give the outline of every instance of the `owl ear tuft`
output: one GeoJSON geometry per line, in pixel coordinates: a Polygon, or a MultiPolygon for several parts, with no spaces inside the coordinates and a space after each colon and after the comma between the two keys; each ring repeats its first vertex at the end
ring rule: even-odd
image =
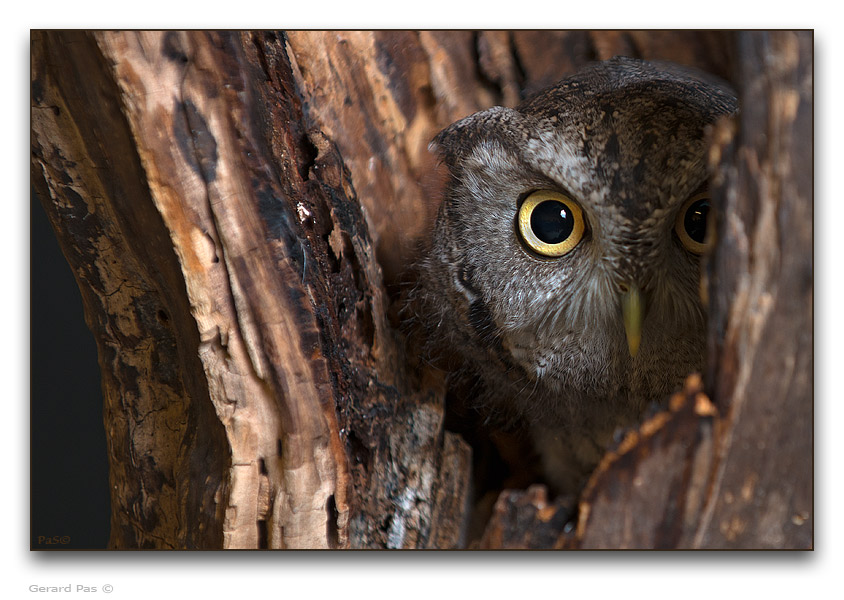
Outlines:
{"type": "Polygon", "coordinates": [[[455,122],[440,132],[428,145],[429,151],[438,155],[450,168],[456,164],[458,160],[474,149],[477,144],[489,139],[494,139],[499,142],[511,141],[516,144],[520,131],[524,130],[523,115],[513,109],[497,106],[471,115],[455,122]]]}

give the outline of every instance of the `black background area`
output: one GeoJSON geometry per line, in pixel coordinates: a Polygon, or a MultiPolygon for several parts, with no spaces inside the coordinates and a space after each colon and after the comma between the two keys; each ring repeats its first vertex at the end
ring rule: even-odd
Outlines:
{"type": "Polygon", "coordinates": [[[70,267],[61,252],[50,223],[34,191],[31,196],[30,329],[30,549],[104,549],[108,544],[110,508],[106,438],[103,422],[103,402],[95,341],[84,320],[81,296],[70,267]]]}

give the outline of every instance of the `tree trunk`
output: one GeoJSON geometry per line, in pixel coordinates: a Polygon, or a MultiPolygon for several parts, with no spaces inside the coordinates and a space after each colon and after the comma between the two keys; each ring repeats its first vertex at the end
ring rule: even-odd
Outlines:
{"type": "Polygon", "coordinates": [[[577,32],[75,32],[47,31],[32,35],[32,179],[82,291],[87,323],[96,337],[102,374],[110,467],[113,548],[423,548],[486,547],[812,547],[811,425],[812,309],[811,200],[811,33],[577,32]],[[402,332],[400,308],[419,242],[431,225],[441,179],[426,145],[439,130],[462,116],[496,104],[509,104],[593,60],[617,54],[676,60],[737,81],[744,109],[736,126],[725,123],[714,131],[713,160],[725,206],[709,271],[710,357],[705,396],[699,378],[606,456],[584,494],[575,528],[540,487],[503,492],[480,535],[471,535],[472,502],[472,449],[445,426],[446,378],[425,363],[402,332]]]}

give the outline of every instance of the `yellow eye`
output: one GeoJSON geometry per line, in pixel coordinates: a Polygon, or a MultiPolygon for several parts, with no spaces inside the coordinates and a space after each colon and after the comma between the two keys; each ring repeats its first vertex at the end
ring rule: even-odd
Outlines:
{"type": "Polygon", "coordinates": [[[685,203],[679,212],[675,224],[675,230],[685,248],[694,253],[701,254],[709,248],[710,242],[707,231],[711,207],[711,201],[708,193],[701,193],[693,196],[685,203]]]}
{"type": "Polygon", "coordinates": [[[583,216],[580,206],[567,196],[556,192],[543,190],[531,193],[524,201],[519,209],[517,223],[519,235],[529,249],[541,255],[549,257],[560,257],[574,249],[583,237],[585,228],[583,216]]]}

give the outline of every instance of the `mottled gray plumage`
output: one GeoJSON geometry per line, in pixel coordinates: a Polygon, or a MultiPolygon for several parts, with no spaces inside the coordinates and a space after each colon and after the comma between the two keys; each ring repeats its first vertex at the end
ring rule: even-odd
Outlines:
{"type": "Polygon", "coordinates": [[[441,132],[432,143],[451,175],[432,237],[430,252],[422,265],[417,298],[440,347],[461,356],[464,365],[482,381],[482,403],[493,413],[527,422],[540,453],[548,480],[561,492],[575,492],[598,461],[617,427],[633,424],[649,403],[666,399],[689,373],[702,368],[705,316],[700,297],[700,255],[686,249],[674,228],[684,202],[707,187],[705,127],[722,115],[736,112],[736,98],[725,86],[676,66],[619,58],[594,65],[523,102],[514,109],[495,107],[458,121],[441,132]],[[537,189],[563,193],[581,207],[586,230],[577,245],[565,255],[550,259],[528,249],[515,224],[521,201],[537,189]],[[632,343],[622,308],[632,285],[645,307],[640,322],[641,342],[632,343]]]}

